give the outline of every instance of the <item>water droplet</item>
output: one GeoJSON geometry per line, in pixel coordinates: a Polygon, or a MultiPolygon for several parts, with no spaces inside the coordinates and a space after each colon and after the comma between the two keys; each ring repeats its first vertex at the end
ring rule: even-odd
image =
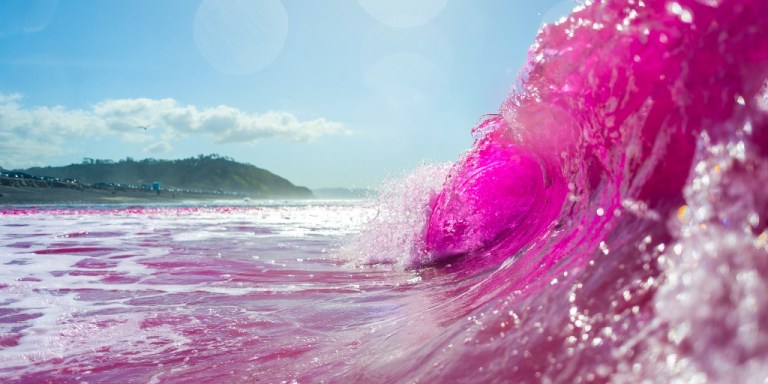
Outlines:
{"type": "Polygon", "coordinates": [[[604,254],[607,255],[609,254],[609,250],[606,243],[603,241],[601,241],[599,245],[599,247],[604,254]]]}
{"type": "Polygon", "coordinates": [[[687,23],[691,23],[693,20],[693,15],[691,11],[686,8],[681,6],[678,2],[671,2],[667,4],[667,9],[670,13],[674,14],[679,17],[682,22],[687,23]]]}
{"type": "Polygon", "coordinates": [[[753,212],[749,215],[748,220],[750,225],[754,228],[755,228],[759,225],[760,221],[759,215],[757,213],[753,212]]]}

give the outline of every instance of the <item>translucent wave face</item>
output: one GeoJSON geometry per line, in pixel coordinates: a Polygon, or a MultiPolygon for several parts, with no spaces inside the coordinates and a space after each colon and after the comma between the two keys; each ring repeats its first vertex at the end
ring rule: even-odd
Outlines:
{"type": "Polygon", "coordinates": [[[476,130],[478,139],[473,150],[453,167],[431,207],[431,211],[425,232],[425,247],[433,262],[440,262],[494,246],[503,246],[506,253],[513,254],[525,244],[530,242],[559,215],[565,195],[560,176],[549,168],[545,159],[507,137],[508,125],[499,115],[482,123],[482,132],[476,130]]]}
{"type": "Polygon", "coordinates": [[[498,113],[474,129],[475,143],[450,171],[430,202],[423,227],[413,229],[420,254],[415,265],[473,278],[435,312],[458,314],[437,343],[445,354],[431,360],[444,370],[419,376],[433,378],[470,377],[475,381],[494,381],[501,377],[522,382],[626,382],[649,381],[718,382],[763,380],[768,357],[764,341],[768,305],[761,296],[768,271],[768,204],[763,192],[768,164],[768,25],[763,21],[768,5],[765,1],[616,1],[590,2],[557,24],[544,27],[531,50],[525,75],[498,113]],[[479,265],[486,276],[465,272],[479,265]],[[461,343],[464,347],[453,355],[447,351],[461,343]]]}
{"type": "MultiPolygon", "coordinates": [[[[663,217],[683,200],[683,188],[693,162],[698,133],[704,131],[720,139],[731,136],[730,126],[765,124],[760,111],[759,88],[765,81],[765,29],[753,15],[763,5],[726,3],[609,1],[586,5],[558,24],[544,27],[531,51],[527,71],[515,91],[502,106],[500,113],[473,130],[478,139],[465,157],[452,169],[433,207],[425,234],[427,252],[435,259],[467,254],[522,237],[521,245],[535,239],[542,231],[520,232],[519,228],[550,228],[557,219],[571,220],[575,217],[560,217],[561,212],[601,212],[602,222],[608,223],[612,212],[637,204],[657,210],[663,217]]],[[[505,251],[514,254],[519,247],[505,247],[505,251]]]]}
{"type": "Polygon", "coordinates": [[[489,244],[504,233],[514,233],[531,209],[536,197],[543,192],[545,181],[543,171],[535,157],[512,145],[504,146],[496,144],[489,144],[480,151],[474,153],[464,160],[452,173],[433,207],[427,228],[426,238],[427,250],[437,258],[463,254],[489,244]]]}

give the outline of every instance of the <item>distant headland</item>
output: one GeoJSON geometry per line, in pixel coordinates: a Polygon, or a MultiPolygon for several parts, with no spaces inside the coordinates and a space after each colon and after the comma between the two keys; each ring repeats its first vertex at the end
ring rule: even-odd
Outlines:
{"type": "Polygon", "coordinates": [[[129,158],[117,161],[86,158],[81,163],[55,167],[36,167],[11,171],[0,168],[0,204],[79,203],[120,203],[169,202],[183,200],[298,198],[311,198],[315,196],[309,188],[294,185],[284,178],[250,164],[237,162],[231,158],[214,154],[175,160],[164,160],[152,159],[136,160],[129,158]]]}

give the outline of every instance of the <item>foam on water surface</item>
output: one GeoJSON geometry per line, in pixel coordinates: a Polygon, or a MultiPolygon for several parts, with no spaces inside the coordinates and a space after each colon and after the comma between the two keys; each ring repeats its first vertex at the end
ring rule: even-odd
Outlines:
{"type": "MultiPolygon", "coordinates": [[[[229,355],[248,343],[263,346],[243,352],[249,355],[231,378],[255,376],[262,365],[254,361],[260,358],[268,360],[292,353],[295,338],[307,338],[326,325],[290,312],[328,296],[327,312],[337,306],[330,300],[367,290],[365,278],[339,268],[340,262],[327,254],[346,235],[354,232],[375,213],[369,205],[347,204],[310,203],[252,207],[69,209],[4,209],[0,236],[2,271],[2,296],[0,377],[26,382],[75,380],[103,382],[128,378],[137,382],[181,380],[187,374],[202,380],[190,360],[212,365],[239,360],[229,355]]],[[[411,274],[405,274],[398,283],[406,284],[411,274]]],[[[323,304],[312,311],[323,312],[323,304]]]]}

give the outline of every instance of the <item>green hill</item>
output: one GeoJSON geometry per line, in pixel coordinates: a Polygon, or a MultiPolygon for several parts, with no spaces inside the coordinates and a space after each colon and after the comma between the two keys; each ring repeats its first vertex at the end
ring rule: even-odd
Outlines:
{"type": "Polygon", "coordinates": [[[83,163],[57,167],[33,167],[23,171],[33,175],[65,179],[75,179],[84,184],[105,183],[118,183],[133,186],[147,185],[159,181],[163,188],[206,191],[220,191],[249,194],[254,197],[312,197],[312,193],[308,188],[296,186],[289,181],[268,171],[249,164],[237,162],[230,158],[213,154],[206,156],[201,155],[181,160],[168,160],[146,159],[138,161],[128,158],[115,162],[110,160],[84,159],[83,163]]]}

